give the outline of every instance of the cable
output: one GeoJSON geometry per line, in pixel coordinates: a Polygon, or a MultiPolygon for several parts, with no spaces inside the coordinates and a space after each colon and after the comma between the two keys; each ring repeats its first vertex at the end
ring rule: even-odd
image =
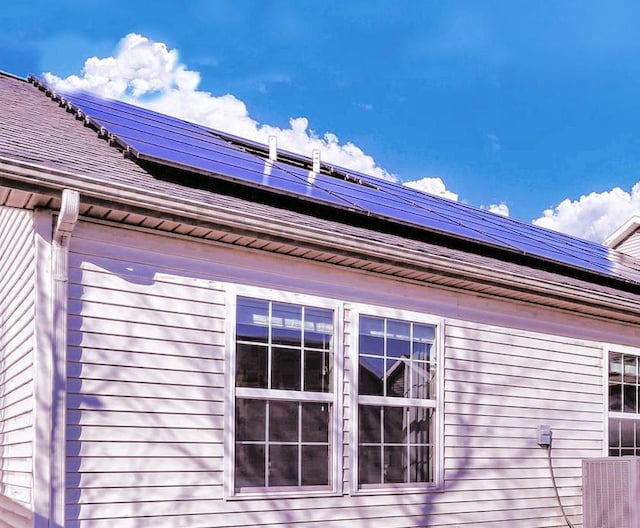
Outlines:
{"type": "Polygon", "coordinates": [[[554,474],[551,455],[551,445],[545,446],[545,448],[547,451],[548,459],[548,463],[552,481],[553,486],[558,503],[562,514],[566,523],[569,528],[575,528],[569,520],[566,514],[560,498],[557,485],[554,474]]]}

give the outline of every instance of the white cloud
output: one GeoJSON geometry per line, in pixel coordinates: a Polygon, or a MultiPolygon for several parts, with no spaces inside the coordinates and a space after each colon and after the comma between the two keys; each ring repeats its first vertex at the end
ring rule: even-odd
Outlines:
{"type": "Polygon", "coordinates": [[[498,204],[492,204],[488,206],[482,206],[481,208],[502,216],[509,217],[510,212],[507,204],[503,202],[498,204]]]}
{"type": "Polygon", "coordinates": [[[426,177],[419,180],[405,182],[404,185],[411,188],[424,192],[457,201],[459,196],[455,193],[447,189],[442,179],[437,177],[426,177]]]}
{"type": "Polygon", "coordinates": [[[47,82],[61,91],[86,90],[103,96],[126,101],[183,119],[194,122],[266,144],[270,135],[277,135],[279,148],[310,157],[313,149],[320,149],[324,161],[375,176],[396,181],[395,176],[376,164],[375,160],[351,142],[342,143],[334,133],[327,132],[320,136],[310,129],[307,117],[290,118],[290,128],[281,128],[259,123],[251,117],[244,102],[230,94],[219,96],[199,90],[200,74],[179,63],[177,51],[168,49],[166,45],[137,34],[129,34],[121,40],[114,56],[105,58],[94,57],[87,59],[80,75],[73,75],[63,79],[49,73],[44,74],[47,82]]]}
{"type": "Polygon", "coordinates": [[[599,193],[593,192],[574,201],[566,199],[554,208],[545,210],[541,217],[533,221],[534,224],[596,242],[602,242],[634,214],[640,214],[640,181],[632,187],[630,193],[618,187],[599,193]]]}
{"type": "Polygon", "coordinates": [[[499,137],[495,134],[491,133],[486,135],[488,140],[489,140],[491,150],[494,154],[500,151],[502,147],[501,144],[499,137]]]}

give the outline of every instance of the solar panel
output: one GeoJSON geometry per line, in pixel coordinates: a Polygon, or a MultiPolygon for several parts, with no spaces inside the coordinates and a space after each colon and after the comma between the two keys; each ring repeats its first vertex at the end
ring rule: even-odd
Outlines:
{"type": "MultiPolygon", "coordinates": [[[[359,213],[398,224],[406,225],[481,245],[488,250],[495,248],[633,283],[640,283],[640,270],[623,262],[617,254],[604,246],[491,213],[358,172],[325,164],[319,174],[311,171],[308,159],[292,153],[280,153],[276,161],[269,160],[266,146],[192,123],[119,101],[104,99],[91,94],[79,92],[64,95],[68,105],[97,129],[138,158],[289,196],[359,213]]],[[[35,83],[45,87],[43,82],[32,78],[35,83]]]]}

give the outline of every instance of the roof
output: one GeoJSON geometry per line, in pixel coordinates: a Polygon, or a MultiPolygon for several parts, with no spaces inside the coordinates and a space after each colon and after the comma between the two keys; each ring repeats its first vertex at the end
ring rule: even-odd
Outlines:
{"type": "Polygon", "coordinates": [[[604,241],[604,246],[611,248],[617,248],[627,240],[640,229],[640,216],[636,215],[627,220],[624,224],[604,241]]]}
{"type": "MultiPolygon", "coordinates": [[[[82,110],[80,95],[73,102],[9,76],[0,75],[0,204],[27,208],[59,206],[60,191],[67,186],[81,193],[81,214],[86,218],[97,218],[254,248],[435,284],[576,310],[578,299],[582,310],[596,313],[607,303],[613,317],[637,320],[640,309],[640,270],[636,261],[616,251],[528,225],[526,232],[539,233],[568,248],[579,247],[607,268],[597,269],[518,250],[429,226],[383,215],[379,210],[362,210],[275,189],[218,172],[172,163],[159,157],[147,160],[148,151],[135,152],[129,141],[130,131],[108,131],[105,116],[91,117],[91,112],[82,110]]],[[[224,147],[228,155],[254,156],[253,167],[267,167],[268,148],[175,119],[152,114],[180,127],[194,127],[197,134],[211,135],[217,149],[224,147]]],[[[400,191],[435,210],[459,211],[500,227],[523,226],[512,220],[384,182],[384,193],[400,191]]],[[[323,182],[339,172],[343,186],[351,178],[379,184],[374,178],[323,165],[315,180],[323,182]]],[[[308,178],[311,161],[286,153],[275,162],[293,175],[296,165],[308,178]]],[[[90,103],[135,112],[142,111],[128,104],[92,99],[90,103]]]]}
{"type": "Polygon", "coordinates": [[[451,239],[486,250],[496,250],[512,254],[512,258],[528,257],[640,285],[640,272],[623,261],[606,247],[511,219],[340,167],[317,163],[289,153],[276,159],[265,146],[211,129],[118,101],[104,99],[88,93],[57,94],[35,77],[32,81],[116,147],[138,160],[183,170],[244,187],[249,190],[275,194],[349,213],[353,223],[374,218],[386,223],[451,239]]]}

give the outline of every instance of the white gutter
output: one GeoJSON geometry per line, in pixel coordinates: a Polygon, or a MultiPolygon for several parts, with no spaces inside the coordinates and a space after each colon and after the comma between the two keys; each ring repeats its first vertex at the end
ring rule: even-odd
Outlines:
{"type": "Polygon", "coordinates": [[[263,234],[272,239],[279,237],[288,243],[310,246],[319,251],[336,251],[342,255],[348,254],[364,258],[384,259],[391,265],[404,266],[418,271],[425,270],[435,274],[442,273],[446,276],[485,284],[485,291],[495,288],[494,295],[528,302],[532,299],[523,299],[524,295],[534,297],[537,304],[559,307],[552,300],[564,299],[569,306],[563,307],[582,312],[580,305],[586,304],[596,309],[608,311],[611,319],[637,322],[640,317],[640,300],[635,296],[625,298],[616,290],[602,291],[563,283],[551,276],[547,280],[512,271],[470,262],[458,262],[449,257],[425,253],[408,248],[359,238],[343,234],[333,240],[323,229],[308,225],[299,226],[284,218],[269,219],[268,226],[262,216],[245,211],[240,215],[224,206],[199,203],[175,197],[168,200],[166,195],[152,190],[137,189],[111,182],[107,188],[104,182],[92,177],[26,163],[0,157],[0,185],[4,175],[18,181],[55,190],[68,186],[79,188],[86,200],[95,197],[101,200],[110,200],[124,207],[138,207],[157,215],[168,214],[177,221],[194,221],[201,225],[205,225],[214,219],[218,225],[243,230],[258,238],[263,234]]]}
{"type": "Polygon", "coordinates": [[[53,232],[51,277],[52,285],[52,364],[52,378],[51,463],[51,495],[49,524],[50,528],[63,528],[65,523],[66,426],[66,406],[67,320],[68,294],[68,253],[71,236],[79,215],[79,192],[65,188],[62,193],[62,201],[59,215],[53,232]]]}

